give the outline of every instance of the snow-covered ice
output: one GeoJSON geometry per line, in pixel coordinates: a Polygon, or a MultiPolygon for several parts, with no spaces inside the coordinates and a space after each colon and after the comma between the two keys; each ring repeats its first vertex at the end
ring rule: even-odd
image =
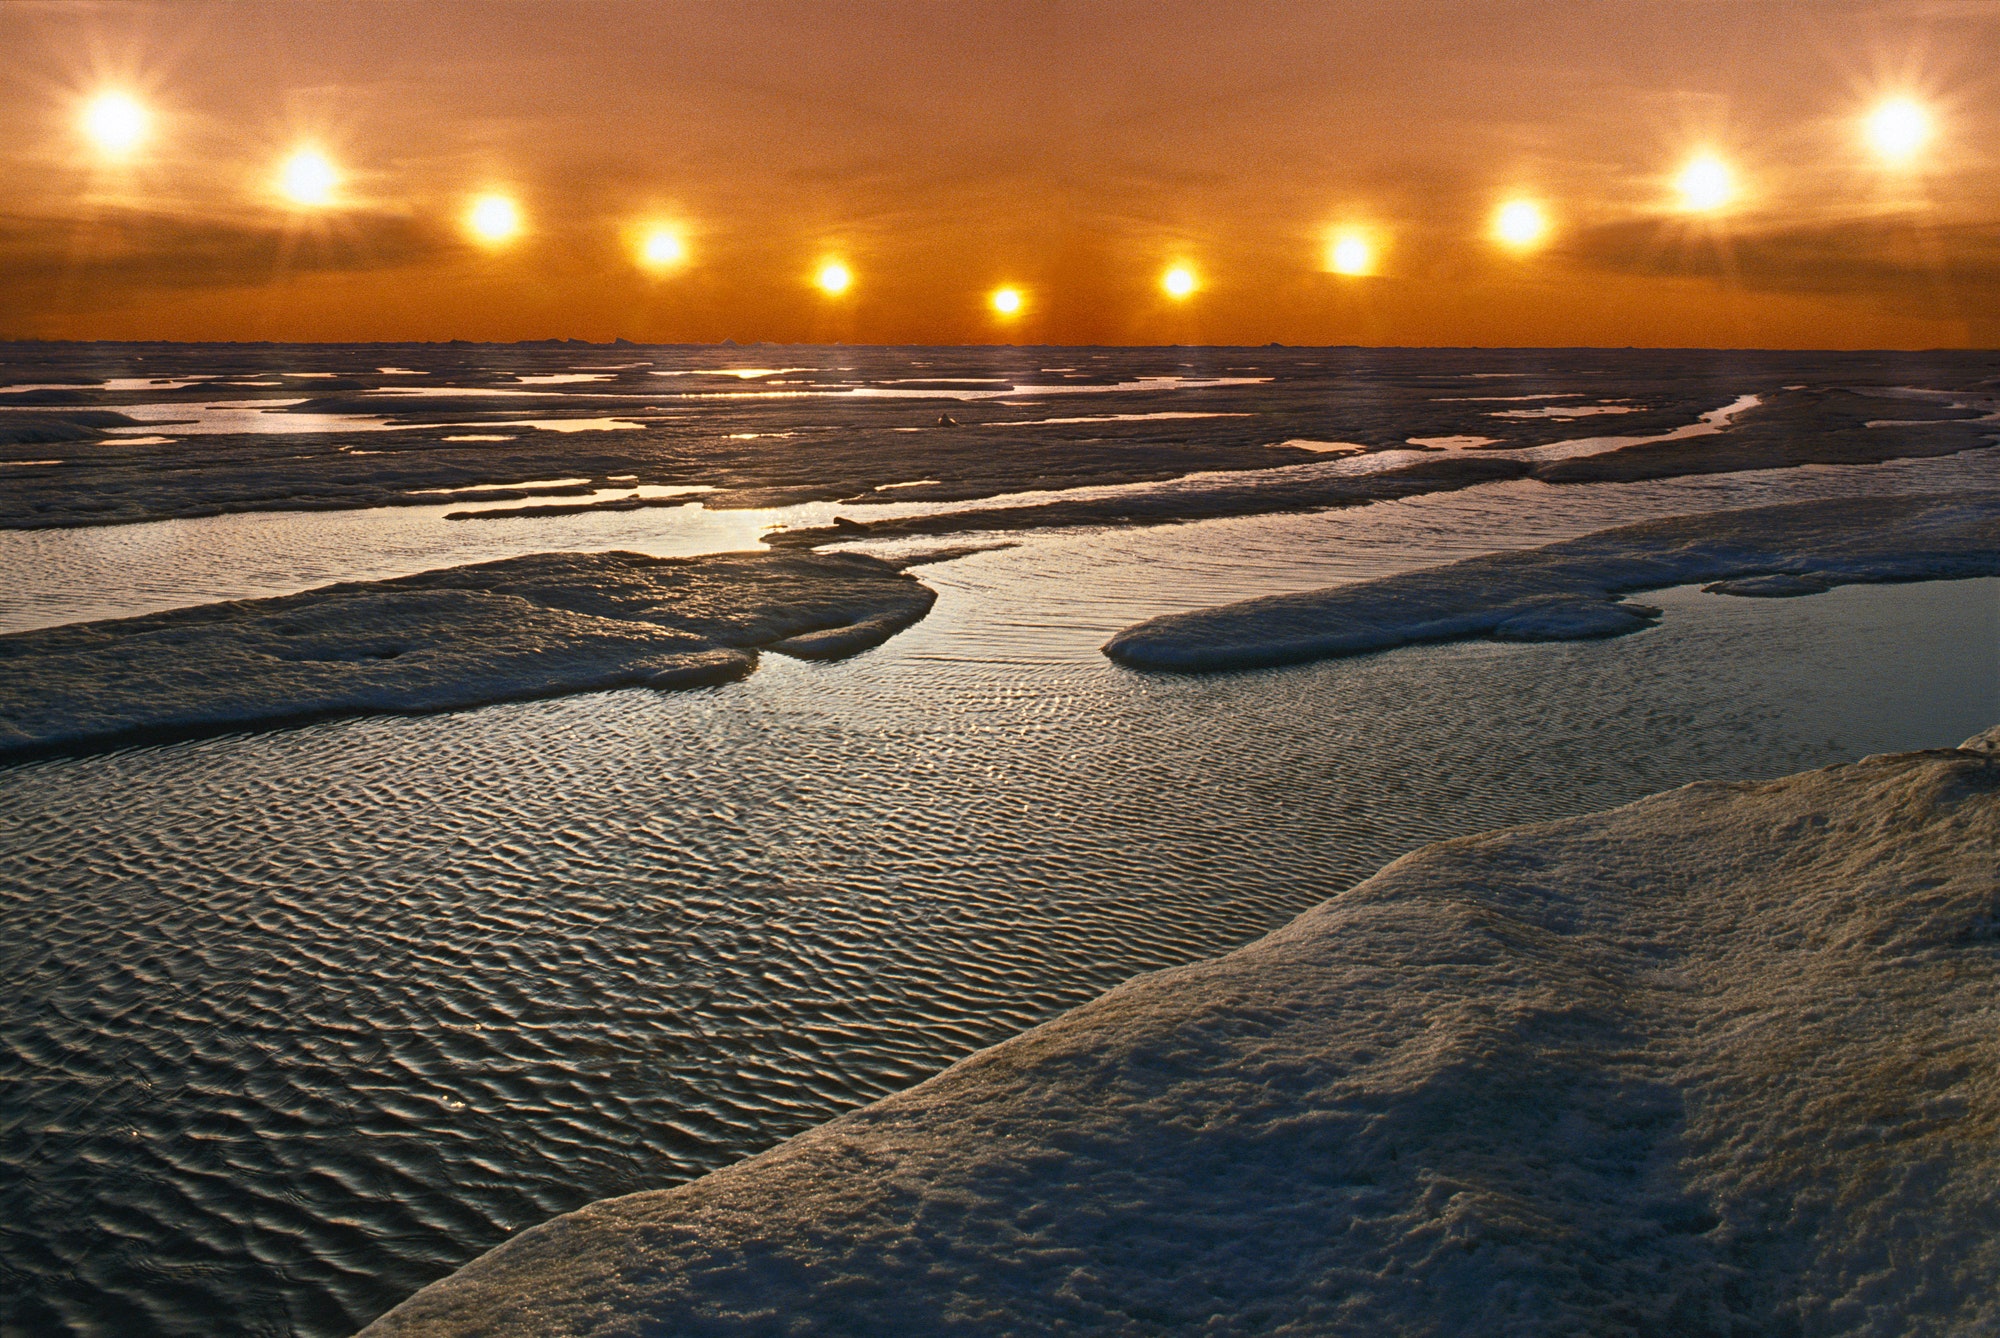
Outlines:
{"type": "Polygon", "coordinates": [[[132,618],[62,626],[0,636],[0,759],[356,714],[433,711],[622,686],[691,687],[725,682],[751,672],[761,649],[813,660],[844,657],[879,643],[925,616],[936,596],[896,565],[863,555],[727,554],[677,559],[611,552],[539,554],[382,581],[338,584],[283,597],[202,605],[132,618]]]}
{"type": "Polygon", "coordinates": [[[1143,977],[910,1089],[685,1186],[601,1202],[526,1232],[416,1295],[364,1332],[372,1338],[460,1335],[1111,1334],[1990,1333],[2000,1326],[2000,1140],[2000,849],[2000,727],[1959,748],[1883,756],[1767,782],[1694,784],[1606,812],[1430,845],[1231,955],[1143,977]]]}
{"type": "Polygon", "coordinates": [[[1515,640],[1564,640],[1624,633],[1648,626],[1658,610],[1619,600],[1623,593],[1701,582],[1730,594],[1805,594],[1843,584],[2000,575],[2000,492],[1944,496],[1890,496],[1796,503],[1665,519],[1611,529],[1543,547],[1489,554],[1434,568],[1298,594],[1267,597],[1152,619],[1119,632],[1103,648],[1113,660],[1137,668],[1198,672],[1251,669],[1368,652],[1409,644],[1485,636],[1515,640]]]}

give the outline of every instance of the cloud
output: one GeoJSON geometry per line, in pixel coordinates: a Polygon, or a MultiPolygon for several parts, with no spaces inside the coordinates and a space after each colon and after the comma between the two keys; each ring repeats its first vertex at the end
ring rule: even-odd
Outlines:
{"type": "Polygon", "coordinates": [[[289,275],[395,269],[434,258],[452,244],[436,227],[399,215],[346,212],[295,224],[279,219],[203,218],[150,210],[124,209],[62,219],[22,213],[0,214],[0,292],[10,298],[51,292],[114,291],[129,295],[137,291],[235,286],[253,278],[282,278],[289,275]]]}
{"type": "Polygon", "coordinates": [[[1836,296],[1872,296],[1903,304],[1989,302],[2000,295],[2000,226],[1991,223],[1923,224],[1907,219],[1874,218],[1828,221],[1700,234],[1683,225],[1640,220],[1604,225],[1580,234],[1570,254],[1588,268],[1641,276],[1692,275],[1724,278],[1753,291],[1836,296]]]}

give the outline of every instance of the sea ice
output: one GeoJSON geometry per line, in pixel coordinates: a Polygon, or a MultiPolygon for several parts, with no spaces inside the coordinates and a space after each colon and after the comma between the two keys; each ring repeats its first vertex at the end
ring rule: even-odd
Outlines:
{"type": "MultiPolygon", "coordinates": [[[[1554,483],[1622,481],[1827,464],[1852,465],[1953,454],[1995,444],[1993,420],[1981,413],[1991,396],[1922,404],[1925,418],[1894,422],[1873,421],[1883,393],[1831,392],[1749,394],[1653,435],[1567,438],[1508,447],[1495,438],[1466,432],[1397,438],[1421,450],[1373,449],[1345,440],[1289,439],[1277,445],[1315,452],[1350,444],[1369,452],[1329,470],[1324,463],[1234,472],[1212,471],[1118,487],[1078,489],[1038,504],[986,504],[967,509],[868,522],[867,537],[879,539],[996,530],[1160,523],[1349,506],[1523,477],[1554,483]]],[[[766,543],[808,547],[854,537],[816,527],[774,533],[766,543]]]]}
{"type": "Polygon", "coordinates": [[[532,1229],[417,1294],[364,1331],[367,1338],[542,1335],[1111,1334],[1993,1333],[1998,1328],[2000,1045],[2000,728],[1959,748],[1879,757],[1766,782],[1692,784],[1613,811],[1429,845],[1229,956],[1142,977],[910,1089],[685,1186],[600,1202],[532,1229]]]}
{"type": "Polygon", "coordinates": [[[894,564],[860,555],[737,553],[678,559],[612,552],[540,554],[383,581],[337,584],[285,597],[204,605],[126,619],[60,626],[0,636],[0,760],[345,715],[434,711],[623,686],[692,687],[727,681],[751,672],[760,649],[811,659],[840,658],[878,644],[926,615],[936,595],[894,564]]]}
{"type": "Polygon", "coordinates": [[[1893,496],[1796,503],[1657,520],[1608,530],[1539,548],[1501,552],[1376,580],[1162,616],[1120,631],[1103,649],[1113,660],[1132,667],[1193,672],[1251,669],[1375,651],[1407,644],[1487,636],[1515,640],[1560,640],[1619,634],[1646,627],[1659,611],[1618,600],[1623,593],[1700,582],[1728,594],[1805,594],[1843,584],[2000,575],[2000,492],[1949,496],[1893,496]]]}

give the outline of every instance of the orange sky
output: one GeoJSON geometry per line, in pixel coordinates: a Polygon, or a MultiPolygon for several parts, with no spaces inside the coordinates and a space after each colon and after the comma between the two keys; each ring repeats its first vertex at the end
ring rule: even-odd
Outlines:
{"type": "Polygon", "coordinates": [[[622,0],[517,3],[13,3],[0,16],[0,336],[204,339],[629,338],[642,341],[1091,342],[1919,346],[2000,344],[2000,0],[1649,0],[1254,3],[632,3],[622,0]],[[1916,96],[1934,116],[1935,138],[1905,167],[1888,167],[1862,141],[1861,116],[1889,94],[1916,96]],[[89,95],[128,89],[154,113],[147,141],[119,162],[98,155],[77,127],[89,95]],[[279,161],[302,141],[319,143],[345,174],[333,208],[288,207],[270,188],[279,161]],[[1731,163],[1741,194],[1714,215],[1682,210],[1672,180],[1704,146],[1731,163]],[[1491,211],[1514,194],[1539,199],[1553,224],[1546,246],[1515,255],[1489,237],[1491,211]],[[474,246],[461,225],[470,199],[492,189],[518,200],[527,230],[505,248],[474,246]],[[688,262],[656,277],[632,263],[633,227],[651,219],[682,229],[688,262]],[[1374,275],[1326,273],[1326,244],[1343,227],[1374,242],[1374,275]],[[837,300],[810,285],[817,263],[837,254],[857,279],[837,300]],[[1200,291],[1176,303],[1158,285],[1175,261],[1200,275],[1200,291]],[[986,303],[1000,283],[1023,290],[1024,311],[1002,321],[986,303]]]}

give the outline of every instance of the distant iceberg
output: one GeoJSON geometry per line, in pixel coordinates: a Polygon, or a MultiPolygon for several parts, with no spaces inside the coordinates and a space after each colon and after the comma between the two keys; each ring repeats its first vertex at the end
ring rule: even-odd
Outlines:
{"type": "Polygon", "coordinates": [[[1148,620],[1120,632],[1104,646],[1105,655],[1130,667],[1191,672],[1253,669],[1389,649],[1404,644],[1486,637],[1517,640],[1565,640],[1621,634],[1647,627],[1659,612],[1618,598],[1630,592],[1709,581],[1720,594],[1807,595],[1838,585],[2000,575],[2000,492],[1943,496],[1876,497],[1805,502],[1664,519],[1610,529],[1544,547],[1489,554],[1438,567],[1292,595],[1267,597],[1148,620]]]}
{"type": "Polygon", "coordinates": [[[2000,1141],[2000,727],[1959,748],[1880,757],[1767,782],[1694,784],[1607,812],[1431,845],[1229,956],[1143,977],[913,1088],[685,1186],[601,1202],[526,1232],[414,1296],[364,1331],[373,1338],[530,1335],[1113,1334],[1991,1333],[2000,1330],[2000,1141]]]}

